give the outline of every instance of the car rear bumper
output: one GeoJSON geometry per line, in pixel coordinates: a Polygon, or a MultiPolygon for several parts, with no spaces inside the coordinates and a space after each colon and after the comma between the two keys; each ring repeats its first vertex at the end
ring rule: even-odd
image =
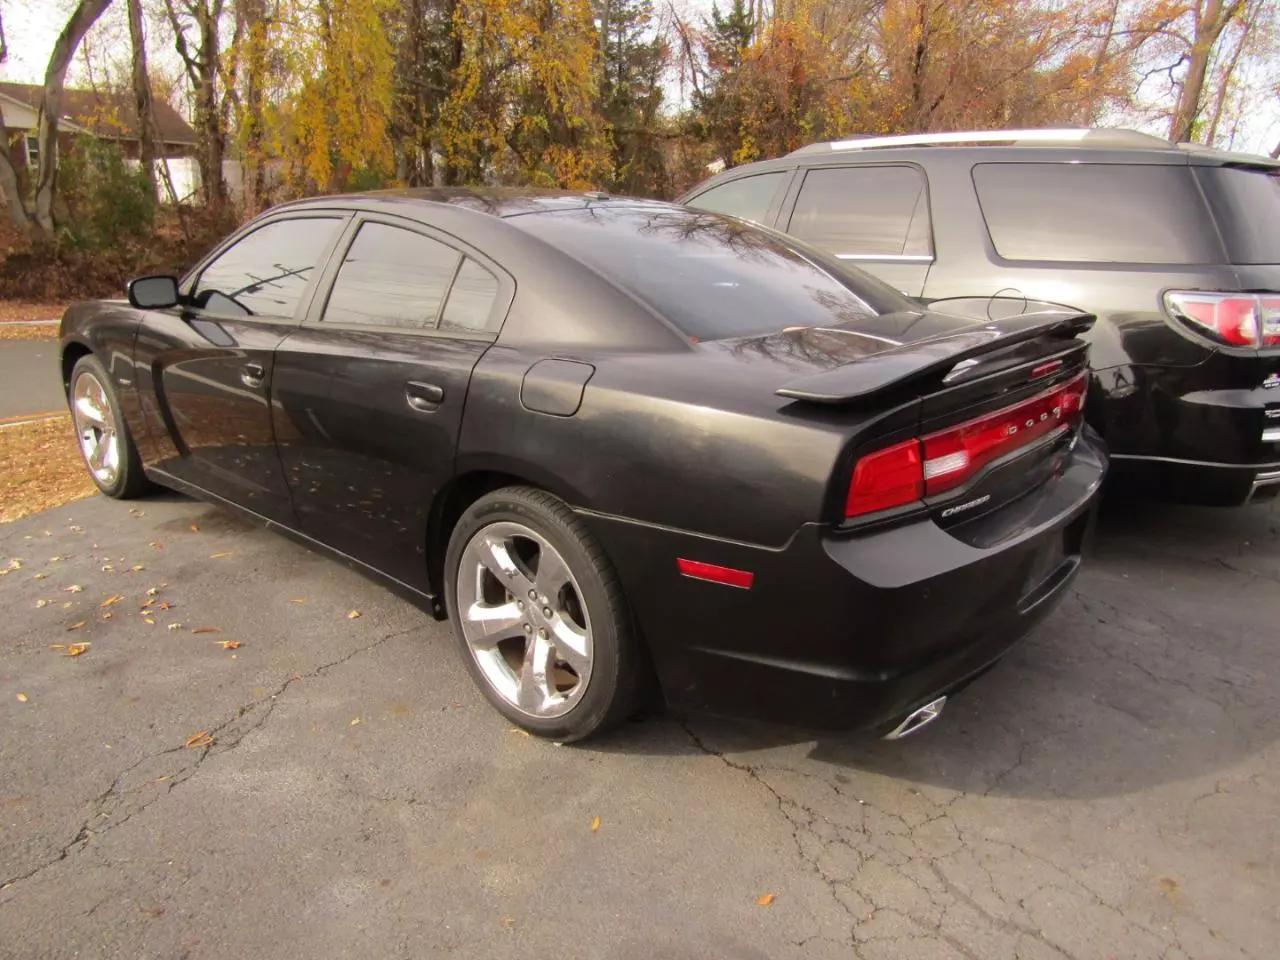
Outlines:
{"type": "Polygon", "coordinates": [[[769,550],[657,529],[593,518],[620,573],[669,700],[676,706],[828,729],[872,728],[891,725],[912,709],[958,687],[996,660],[1051,610],[1074,577],[1093,522],[1094,506],[1107,462],[1099,444],[1085,436],[1077,444],[1063,472],[1003,511],[1013,511],[1009,531],[992,542],[992,516],[973,522],[987,527],[982,536],[969,536],[966,524],[943,531],[931,518],[858,535],[841,534],[824,525],[805,525],[783,549],[769,550]],[[674,565],[678,556],[753,572],[753,587],[745,590],[679,576],[674,565]]]}

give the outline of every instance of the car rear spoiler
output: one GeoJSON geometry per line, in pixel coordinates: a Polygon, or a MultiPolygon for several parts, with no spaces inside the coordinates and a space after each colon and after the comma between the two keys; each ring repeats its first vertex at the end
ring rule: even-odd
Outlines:
{"type": "Polygon", "coordinates": [[[910,343],[787,383],[775,391],[777,396],[829,405],[853,404],[895,387],[936,376],[940,380],[965,361],[1043,336],[1070,339],[1090,328],[1096,318],[1091,313],[1044,311],[984,322],[976,321],[973,326],[955,332],[910,343]]]}

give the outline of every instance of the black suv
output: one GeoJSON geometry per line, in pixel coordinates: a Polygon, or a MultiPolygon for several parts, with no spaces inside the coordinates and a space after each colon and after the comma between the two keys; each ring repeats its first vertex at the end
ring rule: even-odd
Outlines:
{"type": "Polygon", "coordinates": [[[1128,130],[1027,130],[855,139],[810,145],[782,158],[733,168],[705,182],[680,199],[692,207],[727,213],[790,233],[941,309],[983,317],[1037,308],[1036,300],[1070,306],[1099,316],[1090,336],[1094,373],[1088,408],[1090,421],[1109,443],[1117,474],[1181,499],[1235,504],[1280,489],[1280,161],[1177,144],[1128,130]]]}

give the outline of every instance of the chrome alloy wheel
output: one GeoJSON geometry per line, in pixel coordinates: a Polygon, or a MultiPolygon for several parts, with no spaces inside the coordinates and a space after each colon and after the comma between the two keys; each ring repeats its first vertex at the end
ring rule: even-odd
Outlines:
{"type": "Polygon", "coordinates": [[[590,680],[593,648],[590,622],[579,586],[562,555],[541,535],[520,523],[501,521],[482,528],[468,541],[459,561],[456,592],[459,619],[467,645],[487,682],[502,699],[532,718],[552,718],[564,715],[579,702],[590,680]]]}
{"type": "Polygon", "coordinates": [[[85,372],[76,379],[72,401],[72,413],[78,439],[85,460],[94,478],[101,486],[112,487],[116,483],[120,466],[120,439],[117,435],[114,416],[106,389],[93,373],[85,372]]]}

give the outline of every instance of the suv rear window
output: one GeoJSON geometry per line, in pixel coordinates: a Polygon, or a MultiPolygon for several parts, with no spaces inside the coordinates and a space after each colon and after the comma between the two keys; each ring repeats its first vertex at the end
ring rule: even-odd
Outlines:
{"type": "Polygon", "coordinates": [[[993,244],[1001,257],[1008,260],[1148,264],[1222,263],[1223,254],[1203,200],[1189,167],[1166,165],[1050,163],[987,163],[975,165],[972,178],[993,244]]]}
{"type": "Polygon", "coordinates": [[[715,340],[773,333],[790,326],[830,326],[913,307],[911,303],[882,283],[853,270],[826,270],[772,233],[731,218],[678,207],[619,202],[590,205],[588,209],[519,215],[507,221],[562,249],[644,303],[695,340],[715,340]]]}
{"type": "Polygon", "coordinates": [[[1209,167],[1197,169],[1197,174],[1214,214],[1225,244],[1229,260],[1232,264],[1280,264],[1280,170],[1209,167]]]}

